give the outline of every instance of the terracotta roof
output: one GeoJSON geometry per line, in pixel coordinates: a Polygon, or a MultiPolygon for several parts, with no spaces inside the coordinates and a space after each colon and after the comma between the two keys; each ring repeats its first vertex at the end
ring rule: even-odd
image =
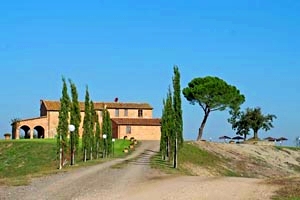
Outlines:
{"type": "MultiPolygon", "coordinates": [[[[103,110],[105,106],[109,109],[112,108],[125,109],[154,109],[147,103],[134,103],[108,102],[94,102],[94,106],[96,110],[103,110]]],[[[60,101],[41,100],[41,104],[44,104],[47,110],[50,111],[59,111],[60,109],[60,101]]],[[[81,111],[84,111],[84,102],[79,102],[81,111]]]]}
{"type": "Polygon", "coordinates": [[[118,125],[135,125],[152,126],[160,126],[161,124],[161,120],[158,118],[112,118],[111,120],[118,125]]]}

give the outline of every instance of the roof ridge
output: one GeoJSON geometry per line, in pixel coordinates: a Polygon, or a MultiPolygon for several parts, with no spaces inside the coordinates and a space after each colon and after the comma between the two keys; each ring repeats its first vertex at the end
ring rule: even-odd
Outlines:
{"type": "MultiPolygon", "coordinates": [[[[104,103],[120,104],[147,104],[151,105],[149,103],[145,102],[115,102],[111,101],[113,102],[99,101],[93,101],[93,103],[102,103],[106,104],[104,103]]],[[[41,101],[48,102],[59,102],[60,104],[60,100],[55,100],[41,99],[41,101]]],[[[84,104],[84,101],[80,101],[78,102],[83,102],[84,104]]]]}

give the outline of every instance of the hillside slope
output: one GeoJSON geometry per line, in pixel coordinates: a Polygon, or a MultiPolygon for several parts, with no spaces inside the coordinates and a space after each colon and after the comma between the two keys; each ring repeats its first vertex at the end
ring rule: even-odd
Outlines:
{"type": "MultiPolygon", "coordinates": [[[[245,177],[265,178],[263,177],[272,178],[279,177],[300,176],[300,149],[280,147],[248,144],[232,144],[222,143],[206,142],[200,141],[202,142],[188,142],[188,143],[195,145],[201,149],[219,157],[222,161],[225,161],[218,165],[228,171],[233,172],[229,175],[245,177]]],[[[209,175],[214,176],[220,173],[213,168],[210,169],[199,166],[192,166],[188,164],[185,164],[185,167],[195,175],[209,175]]]]}

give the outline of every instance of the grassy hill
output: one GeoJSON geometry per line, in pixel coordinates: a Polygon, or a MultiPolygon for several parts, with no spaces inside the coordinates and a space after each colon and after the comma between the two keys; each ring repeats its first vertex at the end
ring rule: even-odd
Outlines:
{"type": "MultiPolygon", "coordinates": [[[[81,162],[82,160],[82,155],[80,154],[77,158],[77,166],[63,168],[63,170],[58,170],[58,162],[56,152],[56,139],[32,139],[30,140],[24,139],[20,140],[0,140],[0,185],[21,185],[28,184],[31,178],[41,176],[46,174],[55,173],[76,168],[77,167],[95,164],[96,163],[102,162],[106,159],[101,159],[90,161],[86,163],[81,162]]],[[[128,147],[131,141],[127,140],[116,140],[114,147],[115,151],[115,157],[119,157],[124,155],[123,151],[124,147],[128,147]]]]}

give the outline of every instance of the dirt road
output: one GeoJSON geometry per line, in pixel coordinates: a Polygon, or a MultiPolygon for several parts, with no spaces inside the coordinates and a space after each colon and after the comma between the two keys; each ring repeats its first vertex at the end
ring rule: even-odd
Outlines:
{"type": "Polygon", "coordinates": [[[194,199],[220,199],[224,200],[228,199],[232,200],[239,199],[249,199],[253,200],[258,199],[269,199],[273,192],[276,188],[269,185],[262,184],[260,180],[256,179],[238,178],[211,178],[213,177],[168,176],[150,168],[149,163],[149,157],[158,150],[158,142],[149,141],[144,143],[132,154],[125,159],[119,159],[94,166],[65,173],[37,179],[33,181],[31,185],[19,187],[0,187],[0,200],[25,199],[29,200],[58,199],[91,200],[96,199],[110,200],[119,199],[123,200],[148,199],[162,199],[166,200],[173,199],[185,199],[189,200],[194,199]]]}

